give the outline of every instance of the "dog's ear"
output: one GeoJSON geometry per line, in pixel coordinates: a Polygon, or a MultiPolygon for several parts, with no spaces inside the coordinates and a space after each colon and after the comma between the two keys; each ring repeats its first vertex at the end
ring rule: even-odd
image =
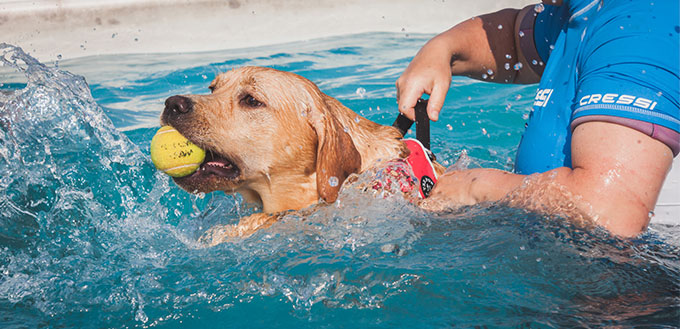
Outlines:
{"type": "Polygon", "coordinates": [[[341,114],[342,106],[338,101],[324,94],[323,101],[314,108],[309,111],[311,124],[317,135],[316,177],[317,189],[319,196],[329,203],[334,202],[337,198],[340,187],[346,178],[351,174],[359,171],[361,167],[361,157],[350,136],[337,118],[341,114]]]}

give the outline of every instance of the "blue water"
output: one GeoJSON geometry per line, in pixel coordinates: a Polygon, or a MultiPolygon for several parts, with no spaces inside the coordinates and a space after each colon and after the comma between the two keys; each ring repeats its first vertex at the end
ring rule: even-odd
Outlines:
{"type": "MultiPolygon", "coordinates": [[[[527,327],[680,326],[680,246],[677,227],[652,224],[649,232],[635,239],[619,240],[599,230],[583,229],[557,217],[551,218],[496,204],[467,207],[451,213],[426,213],[398,198],[380,199],[351,188],[343,191],[335,204],[317,208],[304,219],[293,213],[269,228],[237,242],[201,249],[195,239],[215,223],[233,223],[253,210],[239,198],[221,193],[193,196],[180,190],[164,175],[157,173],[150,161],[148,144],[157,127],[164,99],[174,94],[207,92],[207,86],[217,73],[245,65],[261,65],[294,72],[313,80],[324,91],[367,118],[390,125],[396,112],[394,82],[421,45],[431,36],[376,33],[347,36],[257,48],[204,53],[98,56],[41,65],[17,48],[0,45],[0,311],[0,328],[66,327],[71,328],[138,327],[185,328],[291,328],[345,327],[358,328],[527,327]]],[[[477,166],[511,169],[514,154],[536,86],[506,86],[455,78],[439,122],[432,124],[433,148],[440,162],[450,166],[465,149],[477,166]]]]}

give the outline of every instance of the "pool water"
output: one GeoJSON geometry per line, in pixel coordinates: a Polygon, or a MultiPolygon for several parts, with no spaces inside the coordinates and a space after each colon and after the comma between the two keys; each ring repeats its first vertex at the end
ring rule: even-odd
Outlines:
{"type": "MultiPolygon", "coordinates": [[[[447,213],[426,213],[396,197],[385,199],[353,189],[344,189],[336,203],[315,208],[306,218],[292,213],[278,223],[247,238],[210,248],[200,248],[195,239],[211,225],[237,222],[239,217],[254,211],[238,197],[217,193],[194,196],[182,191],[151,165],[148,145],[156,129],[165,97],[185,93],[208,93],[207,86],[217,73],[245,65],[261,65],[294,72],[315,81],[323,91],[370,120],[391,125],[396,113],[394,82],[429,35],[370,33],[255,48],[205,53],[124,55],[90,57],[42,65],[15,47],[0,45],[0,174],[0,328],[62,327],[79,328],[125,327],[298,328],[339,327],[363,328],[522,327],[679,326],[680,313],[680,230],[675,226],[652,224],[649,231],[636,239],[620,240],[601,231],[584,229],[558,217],[547,217],[498,204],[484,204],[447,213]]],[[[471,156],[472,165],[512,170],[513,159],[536,86],[505,86],[455,77],[439,122],[432,124],[432,147],[440,162],[450,167],[464,150],[471,156]]]]}

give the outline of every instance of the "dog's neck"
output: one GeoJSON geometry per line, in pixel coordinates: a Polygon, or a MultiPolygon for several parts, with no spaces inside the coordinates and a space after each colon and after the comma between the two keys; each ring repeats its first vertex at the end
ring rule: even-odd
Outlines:
{"type": "Polygon", "coordinates": [[[351,137],[355,145],[361,156],[361,168],[360,173],[374,166],[380,161],[406,157],[408,153],[407,147],[401,140],[403,137],[396,128],[389,126],[383,126],[360,116],[348,108],[344,108],[341,115],[337,116],[343,126],[347,128],[347,132],[351,137]]]}
{"type": "MultiPolygon", "coordinates": [[[[312,170],[304,174],[298,170],[292,170],[283,167],[281,171],[264,174],[259,178],[249,183],[247,189],[240,189],[236,191],[241,194],[248,203],[261,204],[265,213],[275,213],[292,209],[301,209],[318,202],[320,197],[317,191],[316,173],[312,170]]],[[[359,172],[363,172],[370,168],[375,166],[382,160],[391,160],[397,158],[405,158],[408,154],[408,147],[401,141],[402,137],[396,128],[378,124],[360,116],[351,110],[338,103],[336,105],[334,114],[345,132],[350,135],[351,139],[361,158],[361,167],[359,172]]],[[[301,158],[307,158],[307,156],[300,155],[301,158]]]]}
{"type": "Polygon", "coordinates": [[[277,213],[288,210],[298,210],[309,206],[320,201],[316,189],[315,175],[308,176],[292,175],[293,177],[288,178],[280,176],[277,178],[270,179],[263,175],[262,178],[255,181],[247,188],[239,189],[235,191],[243,196],[247,203],[261,205],[263,213],[277,213]]]}

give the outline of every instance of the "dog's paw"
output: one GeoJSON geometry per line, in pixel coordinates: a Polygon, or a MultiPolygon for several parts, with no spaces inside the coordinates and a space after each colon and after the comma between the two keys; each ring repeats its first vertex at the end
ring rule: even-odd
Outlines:
{"type": "Polygon", "coordinates": [[[198,242],[206,247],[211,247],[228,241],[238,235],[236,231],[236,227],[233,225],[217,225],[212,227],[205,232],[199,237],[198,242]]]}

